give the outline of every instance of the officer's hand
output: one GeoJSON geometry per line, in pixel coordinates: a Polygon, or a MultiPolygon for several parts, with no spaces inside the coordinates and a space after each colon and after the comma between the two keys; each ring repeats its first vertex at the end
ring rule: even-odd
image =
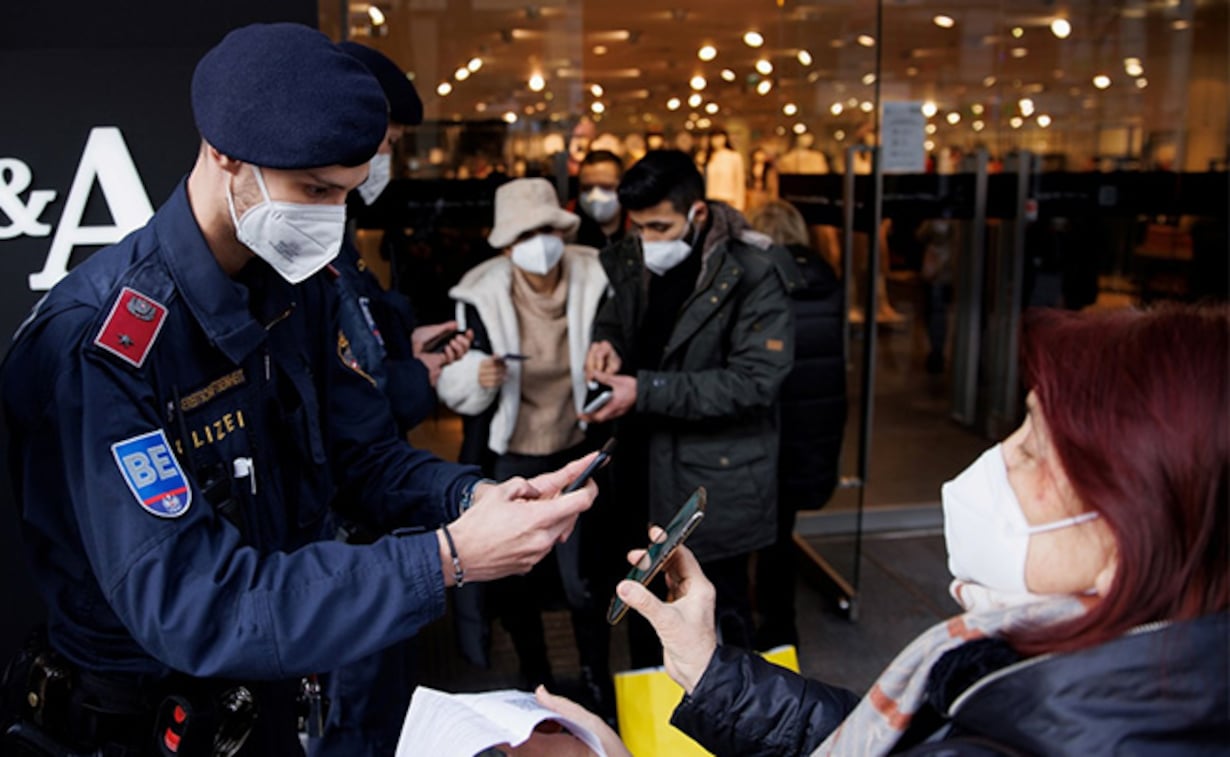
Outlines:
{"type": "MultiPolygon", "coordinates": [[[[591,506],[598,489],[592,481],[576,492],[556,496],[560,489],[580,473],[593,456],[589,455],[558,471],[529,480],[514,478],[494,486],[481,485],[475,490],[473,506],[448,526],[467,581],[485,581],[516,574],[525,574],[571,533],[578,515],[591,506]]],[[[442,531],[438,533],[446,585],[452,585],[451,559],[442,531]]]]}
{"type": "Polygon", "coordinates": [[[617,373],[622,365],[621,358],[609,341],[604,340],[592,343],[586,356],[585,367],[587,378],[593,378],[596,373],[617,373]]]}
{"type": "MultiPolygon", "coordinates": [[[[715,590],[691,552],[681,545],[664,566],[668,590],[667,602],[663,602],[638,582],[623,579],[616,587],[617,595],[630,607],[646,618],[654,628],[663,646],[664,664],[667,674],[690,694],[705,671],[717,647],[714,623],[715,590]]],[[[646,550],[634,550],[628,554],[629,563],[648,568],[646,550]]],[[[661,542],[666,535],[661,528],[653,527],[650,534],[653,542],[661,542]]]]}
{"type": "Polygon", "coordinates": [[[635,409],[637,398],[637,378],[633,376],[611,374],[599,372],[594,374],[592,378],[611,387],[613,394],[612,399],[594,413],[580,416],[581,420],[592,423],[599,423],[618,418],[635,409]]]}
{"type": "Polygon", "coordinates": [[[489,357],[479,362],[478,381],[481,387],[490,389],[502,385],[507,378],[507,366],[505,361],[498,357],[489,357]]]}
{"type": "MultiPolygon", "coordinates": [[[[617,734],[600,717],[569,699],[549,693],[543,686],[539,686],[534,694],[540,704],[593,733],[598,739],[608,757],[631,757],[630,753],[617,734]]],[[[511,757],[535,757],[542,756],[580,757],[594,754],[582,741],[561,728],[555,721],[544,721],[531,735],[530,739],[517,747],[502,749],[511,757]]]]}

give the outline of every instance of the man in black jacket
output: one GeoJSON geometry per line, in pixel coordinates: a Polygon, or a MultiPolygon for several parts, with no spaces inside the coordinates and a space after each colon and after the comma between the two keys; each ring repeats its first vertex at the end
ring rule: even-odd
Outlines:
{"type": "MultiPolygon", "coordinates": [[[[619,201],[629,214],[633,234],[600,254],[613,293],[598,312],[586,372],[613,388],[614,399],[588,419],[599,422],[619,418],[614,498],[636,532],[625,536],[633,544],[643,544],[645,520],[665,525],[696,487],[706,486],[709,496],[706,518],[688,541],[717,587],[717,621],[727,644],[752,645],[747,561],[751,552],[774,542],[779,428],[778,392],[793,363],[793,319],[787,292],[788,266],[779,266],[767,238],[750,230],[740,214],[722,203],[704,201],[704,181],[687,154],[673,150],[650,152],[626,173],[619,187],[619,201]],[[639,503],[648,504],[648,512],[632,512],[639,503]]],[[[632,631],[632,666],[659,665],[661,651],[654,636],[632,631]]]]}

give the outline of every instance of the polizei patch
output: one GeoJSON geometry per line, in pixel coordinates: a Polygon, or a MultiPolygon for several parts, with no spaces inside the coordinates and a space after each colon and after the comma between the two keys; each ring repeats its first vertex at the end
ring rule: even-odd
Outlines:
{"type": "Polygon", "coordinates": [[[129,488],[143,509],[156,516],[164,518],[179,518],[187,512],[191,503],[191,488],[162,430],[156,430],[115,443],[111,447],[114,458],[129,488]]]}

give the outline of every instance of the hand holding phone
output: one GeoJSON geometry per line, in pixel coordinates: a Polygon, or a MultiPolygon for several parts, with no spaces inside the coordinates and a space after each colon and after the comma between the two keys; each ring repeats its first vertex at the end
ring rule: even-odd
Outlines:
{"type": "Polygon", "coordinates": [[[425,342],[422,347],[422,351],[426,353],[439,353],[444,352],[450,342],[456,337],[465,335],[465,330],[445,330],[440,333],[432,337],[425,342]]]}
{"type": "Polygon", "coordinates": [[[606,384],[600,382],[595,379],[592,379],[587,382],[587,392],[584,404],[582,410],[582,415],[589,415],[599,410],[611,401],[614,395],[613,388],[606,384]]]}
{"type": "MultiPolygon", "coordinates": [[[[698,487],[672,519],[666,528],[666,535],[663,541],[649,545],[645,559],[650,562],[646,568],[635,567],[627,574],[626,579],[636,581],[642,585],[646,585],[655,578],[670,557],[695,529],[703,518],[707,495],[705,487],[698,487]]],[[[607,615],[608,622],[612,625],[617,624],[627,612],[627,605],[616,595],[612,600],[607,615]]]]}
{"type": "Polygon", "coordinates": [[[603,446],[594,459],[577,478],[562,490],[560,494],[567,494],[583,488],[594,474],[608,462],[616,445],[616,440],[612,436],[603,446]]]}

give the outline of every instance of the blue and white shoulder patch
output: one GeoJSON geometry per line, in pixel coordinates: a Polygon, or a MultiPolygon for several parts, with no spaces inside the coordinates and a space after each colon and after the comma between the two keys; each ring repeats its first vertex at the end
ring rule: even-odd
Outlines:
{"type": "Polygon", "coordinates": [[[115,443],[110,447],[118,467],[130,490],[142,508],[153,515],[163,518],[179,518],[187,512],[191,503],[191,488],[181,468],[163,431],[159,429],[115,443]]]}

